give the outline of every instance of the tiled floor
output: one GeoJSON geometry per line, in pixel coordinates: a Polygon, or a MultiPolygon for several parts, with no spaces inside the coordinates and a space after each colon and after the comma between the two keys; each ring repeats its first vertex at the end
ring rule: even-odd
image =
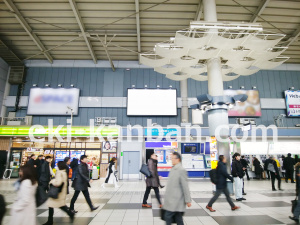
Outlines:
{"type": "MultiPolygon", "coordinates": [[[[270,181],[259,181],[255,180],[245,181],[246,201],[235,203],[242,208],[237,211],[231,211],[229,206],[223,195],[212,207],[218,211],[213,213],[208,211],[205,207],[212,196],[212,185],[209,180],[197,179],[192,179],[189,183],[192,199],[192,207],[187,210],[184,216],[185,225],[213,225],[217,224],[224,225],[242,225],[283,224],[295,224],[287,217],[291,215],[291,201],[295,195],[295,188],[294,184],[288,183],[283,183],[283,191],[272,192],[270,181]]],[[[91,213],[82,194],[79,197],[75,205],[77,212],[75,220],[73,224],[84,225],[163,225],[166,223],[160,219],[160,211],[154,193],[150,195],[148,203],[153,205],[153,209],[143,209],[141,205],[145,188],[145,181],[120,181],[120,188],[116,189],[114,187],[100,188],[104,180],[99,180],[92,183],[92,187],[90,190],[90,195],[95,206],[101,206],[95,211],[91,213]]],[[[4,195],[7,203],[8,211],[4,219],[4,225],[8,224],[10,219],[9,210],[14,199],[15,195],[12,185],[15,180],[0,180],[0,193],[4,195]]],[[[54,220],[55,224],[70,224],[70,221],[66,214],[59,209],[55,209],[54,220]]],[[[37,209],[37,218],[39,225],[46,222],[48,213],[47,206],[43,205],[37,209]]],[[[69,205],[73,192],[71,189],[71,193],[67,197],[67,204],[69,205]]],[[[163,199],[165,189],[160,190],[163,199]]],[[[167,180],[163,180],[162,183],[166,184],[167,180]]]]}

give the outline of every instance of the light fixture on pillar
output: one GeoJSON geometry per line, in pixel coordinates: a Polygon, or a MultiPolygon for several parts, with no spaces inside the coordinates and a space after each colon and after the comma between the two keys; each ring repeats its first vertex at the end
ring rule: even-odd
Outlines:
{"type": "Polygon", "coordinates": [[[171,90],[172,86],[172,85],[170,85],[169,87],[171,90]]]}
{"type": "Polygon", "coordinates": [[[63,85],[62,84],[58,84],[58,87],[63,87],[63,85]]]}
{"type": "Polygon", "coordinates": [[[50,87],[50,84],[45,84],[45,87],[50,87]]]}
{"type": "Polygon", "coordinates": [[[34,87],[35,87],[39,86],[36,84],[31,85],[34,87]]]}
{"type": "Polygon", "coordinates": [[[76,86],[73,84],[71,84],[70,87],[74,88],[76,86]]]}
{"type": "Polygon", "coordinates": [[[252,89],[255,90],[258,88],[255,86],[253,86],[252,89]]]}
{"type": "Polygon", "coordinates": [[[133,90],[135,87],[135,85],[132,85],[133,90]]]}
{"type": "Polygon", "coordinates": [[[146,90],[148,86],[146,85],[144,85],[144,87],[146,90]]]}
{"type": "Polygon", "coordinates": [[[244,86],[240,86],[240,89],[245,89],[245,87],[244,86]]]}
{"type": "Polygon", "coordinates": [[[228,89],[232,89],[232,86],[228,86],[228,89]]]}
{"type": "Polygon", "coordinates": [[[157,85],[158,90],[160,87],[160,85],[157,85]]]}

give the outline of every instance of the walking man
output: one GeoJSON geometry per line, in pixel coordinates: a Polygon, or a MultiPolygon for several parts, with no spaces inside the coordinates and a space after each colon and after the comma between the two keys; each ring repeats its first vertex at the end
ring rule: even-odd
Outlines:
{"type": "Polygon", "coordinates": [[[275,186],[275,179],[279,180],[278,181],[278,189],[281,190],[282,190],[281,187],[281,178],[279,173],[279,169],[278,169],[276,161],[275,161],[273,156],[270,156],[270,160],[268,164],[268,170],[269,170],[271,175],[272,189],[274,191],[276,191],[275,186]]]}
{"type": "Polygon", "coordinates": [[[80,193],[81,192],[82,192],[91,210],[92,211],[96,210],[99,207],[94,207],[91,201],[88,189],[89,186],[90,188],[90,182],[91,184],[93,180],[91,180],[89,176],[89,172],[87,162],[87,157],[86,155],[82,155],[80,158],[80,164],[78,167],[78,172],[75,179],[74,180],[72,186],[75,190],[73,197],[71,201],[70,207],[70,211],[76,213],[75,209],[74,211],[74,206],[77,199],[80,193]]]}
{"type": "Polygon", "coordinates": [[[222,193],[224,193],[226,197],[228,203],[230,204],[231,208],[233,211],[240,208],[241,207],[235,206],[230,197],[229,192],[227,188],[227,179],[231,180],[231,182],[233,182],[233,178],[227,173],[226,164],[227,160],[225,156],[224,155],[220,155],[219,158],[219,160],[217,168],[217,177],[216,190],[215,194],[206,207],[208,209],[212,212],[213,212],[217,211],[212,208],[213,203],[217,200],[222,193]]]}
{"type": "Polygon", "coordinates": [[[168,181],[163,208],[165,210],[164,219],[166,221],[166,225],[171,225],[174,219],[178,225],[183,225],[183,214],[186,210],[186,206],[191,207],[191,200],[188,183],[187,176],[187,172],[182,166],[180,153],[174,152],[171,157],[172,162],[173,166],[169,174],[168,181]]]}
{"type": "Polygon", "coordinates": [[[46,191],[50,190],[49,189],[49,183],[51,179],[51,171],[52,169],[50,165],[52,159],[51,156],[46,156],[44,163],[41,165],[39,181],[39,186],[40,186],[46,191]]]}

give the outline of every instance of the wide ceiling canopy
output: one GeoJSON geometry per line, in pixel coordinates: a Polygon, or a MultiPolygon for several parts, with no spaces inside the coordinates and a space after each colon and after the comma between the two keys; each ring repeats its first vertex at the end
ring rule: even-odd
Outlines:
{"type": "MultiPolygon", "coordinates": [[[[87,0],[0,0],[0,56],[11,65],[19,63],[26,59],[45,59],[51,62],[55,60],[86,59],[95,61],[100,60],[138,60],[138,53],[151,51],[156,43],[163,42],[174,36],[178,30],[188,28],[190,21],[203,20],[203,9],[202,0],[87,0]]],[[[216,0],[217,6],[218,21],[245,22],[256,22],[262,24],[264,30],[287,35],[280,42],[280,46],[289,46],[284,55],[291,58],[286,63],[300,63],[300,44],[299,40],[300,30],[300,0],[216,0]]]]}

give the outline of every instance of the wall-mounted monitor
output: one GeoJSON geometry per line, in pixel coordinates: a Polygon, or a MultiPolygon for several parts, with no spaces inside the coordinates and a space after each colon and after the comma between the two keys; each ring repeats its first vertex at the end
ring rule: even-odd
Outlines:
{"type": "Polygon", "coordinates": [[[127,100],[127,115],[130,116],[177,116],[177,98],[176,89],[128,89],[127,100]]]}
{"type": "Polygon", "coordinates": [[[299,117],[300,115],[300,91],[290,91],[289,90],[285,91],[286,106],[287,110],[287,116],[290,117],[299,117]]]}
{"type": "Polygon", "coordinates": [[[71,108],[73,111],[73,115],[78,115],[79,95],[80,90],[75,88],[66,89],[64,88],[31,88],[29,98],[27,113],[29,115],[71,115],[71,108]]]}
{"type": "Polygon", "coordinates": [[[260,103],[259,92],[256,90],[224,90],[224,95],[232,96],[242,94],[246,94],[248,97],[246,101],[242,102],[236,103],[234,107],[228,111],[228,116],[231,117],[259,117],[262,115],[260,103]]]}
{"type": "Polygon", "coordinates": [[[200,143],[181,143],[181,153],[184,154],[200,154],[200,143]]]}

